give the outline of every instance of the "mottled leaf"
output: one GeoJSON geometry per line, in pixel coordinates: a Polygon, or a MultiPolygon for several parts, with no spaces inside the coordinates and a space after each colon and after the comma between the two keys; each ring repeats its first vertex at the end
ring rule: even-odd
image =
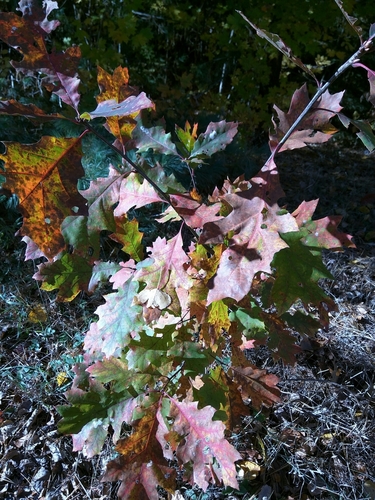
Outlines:
{"type": "Polygon", "coordinates": [[[99,231],[104,230],[115,231],[116,226],[113,212],[114,206],[118,203],[123,175],[119,173],[110,165],[108,177],[102,177],[90,182],[89,188],[85,190],[81,190],[80,194],[88,201],[89,213],[88,227],[93,231],[99,231]]]}
{"type": "Polygon", "coordinates": [[[197,402],[185,403],[172,399],[170,416],[174,419],[170,429],[184,438],[177,447],[175,456],[184,464],[189,464],[192,469],[190,474],[186,473],[187,478],[191,484],[196,485],[206,491],[210,481],[215,484],[216,478],[226,486],[238,489],[235,464],[236,460],[241,460],[241,456],[229,442],[224,438],[225,425],[219,421],[213,421],[212,418],[215,413],[215,409],[209,406],[202,409],[197,408],[197,402]]]}
{"type": "Polygon", "coordinates": [[[139,208],[151,203],[163,201],[153,187],[145,180],[144,181],[140,175],[141,174],[131,173],[126,177],[125,177],[121,185],[119,193],[119,205],[114,209],[114,214],[116,217],[120,217],[128,212],[132,207],[139,208]]]}
{"type": "Polygon", "coordinates": [[[242,397],[251,399],[251,403],[256,409],[260,409],[264,405],[269,407],[276,403],[280,402],[280,390],[276,387],[279,380],[277,376],[272,374],[269,374],[264,370],[259,369],[254,366],[249,366],[247,367],[236,367],[232,369],[233,373],[233,378],[237,381],[240,386],[242,397]]]}
{"type": "Polygon", "coordinates": [[[222,218],[222,216],[216,214],[220,211],[220,204],[216,203],[212,205],[208,205],[200,203],[192,198],[190,194],[186,193],[184,194],[174,195],[170,195],[172,206],[168,207],[161,218],[157,219],[162,223],[167,221],[165,220],[183,220],[189,226],[195,229],[198,228],[202,228],[205,223],[218,220],[222,218]]]}
{"type": "Polygon", "coordinates": [[[116,293],[112,293],[104,296],[106,303],[97,308],[96,313],[99,317],[98,322],[92,323],[90,328],[85,337],[85,350],[91,353],[103,353],[108,357],[118,355],[121,351],[129,342],[134,337],[145,327],[142,318],[142,307],[132,304],[134,296],[137,292],[138,286],[136,282],[129,280],[116,293]]]}
{"type": "MultiPolygon", "coordinates": [[[[342,108],[339,104],[345,92],[341,92],[331,95],[327,89],[313,106],[311,110],[298,126],[284,145],[280,148],[279,152],[290,149],[295,149],[304,147],[308,144],[321,143],[328,141],[336,130],[329,124],[329,120],[339,112],[342,108]]],[[[273,151],[280,141],[296,120],[304,110],[310,101],[306,83],[302,87],[294,92],[288,113],[282,112],[275,104],[274,108],[277,114],[279,124],[272,120],[275,127],[275,132],[270,135],[270,147],[273,151]]]]}
{"type": "Polygon", "coordinates": [[[227,122],[225,120],[218,122],[211,122],[204,133],[200,134],[195,142],[189,158],[192,159],[202,156],[211,156],[216,152],[224,150],[227,145],[232,142],[233,139],[237,132],[238,123],[232,122],[227,122]]]}
{"type": "Polygon", "coordinates": [[[126,253],[133,259],[138,262],[143,260],[144,254],[144,250],[142,242],[143,233],[139,231],[138,227],[139,227],[138,221],[134,219],[130,221],[125,218],[125,217],[115,218],[116,228],[115,232],[109,235],[111,239],[121,244],[122,246],[122,251],[126,253]]]}
{"type": "Polygon", "coordinates": [[[120,456],[108,463],[106,472],[102,480],[105,481],[122,481],[118,493],[119,498],[124,499],[140,499],[159,500],[158,487],[162,487],[169,492],[175,492],[175,471],[169,467],[168,462],[164,456],[162,448],[156,437],[156,433],[158,426],[158,421],[156,417],[155,411],[150,409],[143,417],[135,423],[133,432],[130,436],[119,441],[116,449],[120,456]]]}
{"type": "Polygon", "coordinates": [[[152,247],[148,248],[152,262],[151,264],[141,268],[134,274],[134,279],[146,283],[148,289],[158,289],[163,291],[172,297],[177,286],[188,289],[192,286],[192,281],[186,270],[189,260],[189,258],[183,249],[183,243],[180,231],[176,236],[167,241],[165,238],[158,237],[155,241],[152,247]]]}
{"type": "MultiPolygon", "coordinates": [[[[114,70],[112,76],[100,67],[98,67],[98,74],[97,79],[100,91],[96,98],[97,103],[112,100],[118,103],[125,101],[128,97],[138,95],[138,90],[128,84],[129,80],[129,74],[127,68],[118,67],[114,70]]],[[[122,147],[130,140],[132,131],[136,125],[134,118],[138,115],[138,111],[128,116],[123,117],[119,116],[109,117],[106,118],[106,127],[114,136],[122,147]]]]}
{"type": "MultiPolygon", "coordinates": [[[[253,179],[254,183],[251,189],[221,196],[222,201],[233,209],[228,216],[218,221],[205,224],[199,242],[216,244],[224,242],[228,238],[227,249],[223,251],[217,272],[209,284],[208,303],[228,297],[232,297],[239,302],[250,290],[254,275],[259,272],[271,273],[270,265],[275,253],[287,246],[279,234],[299,229],[291,214],[280,212],[279,206],[270,200],[267,188],[268,183],[264,181],[272,174],[266,171],[257,179],[253,179]]],[[[277,190],[272,194],[277,197],[277,190]]]]}
{"type": "Polygon", "coordinates": [[[85,201],[77,190],[77,180],[85,174],[81,165],[81,137],[68,139],[52,137],[43,137],[38,143],[29,145],[6,142],[7,154],[0,155],[0,159],[4,160],[7,180],[3,186],[18,195],[20,202],[20,208],[25,220],[19,233],[30,237],[48,258],[52,258],[65,248],[64,240],[60,230],[61,224],[65,217],[86,211],[85,201]]]}
{"type": "Polygon", "coordinates": [[[150,149],[156,152],[168,155],[178,155],[176,147],[171,140],[171,133],[165,133],[163,126],[158,126],[150,128],[146,128],[139,122],[133,131],[132,136],[139,153],[146,152],[150,149]]]}
{"type": "Polygon", "coordinates": [[[328,216],[322,219],[316,220],[312,220],[312,217],[318,203],[318,200],[313,200],[308,202],[303,201],[297,209],[292,214],[295,218],[298,225],[304,236],[301,238],[301,242],[312,248],[316,247],[330,249],[341,249],[344,247],[350,247],[355,248],[355,245],[352,241],[352,236],[343,233],[338,230],[338,226],[342,218],[341,216],[328,216]]]}
{"type": "Polygon", "coordinates": [[[42,263],[38,265],[38,272],[33,275],[34,279],[43,281],[41,289],[49,291],[58,289],[57,301],[72,301],[78,295],[80,291],[87,290],[90,279],[91,279],[92,267],[85,258],[75,254],[71,254],[65,253],[60,259],[53,262],[42,263]]]}

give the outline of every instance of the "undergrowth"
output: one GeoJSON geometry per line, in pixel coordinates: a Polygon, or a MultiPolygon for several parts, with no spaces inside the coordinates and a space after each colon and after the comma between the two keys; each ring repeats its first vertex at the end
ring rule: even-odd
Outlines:
{"type": "MultiPolygon", "coordinates": [[[[322,250],[355,247],[351,237],[337,230],[341,216],[312,219],[318,200],[303,202],[291,213],[277,203],[284,194],[278,178],[277,155],[283,151],[328,141],[336,130],[329,121],[336,116],[344,126],[356,126],[359,137],[370,151],[375,147],[371,124],[345,118],[340,102],[344,92],[330,94],[328,87],[351,66],[366,69],[370,85],[369,102],[375,104],[375,73],[361,63],[361,57],[372,49],[375,25],[371,26],[369,39],[363,40],[362,32],[337,0],[339,7],[360,38],[360,49],[323,85],[278,36],[260,29],[241,15],[260,35],[274,45],[317,84],[318,90],[310,101],[306,84],[294,92],[288,113],[276,108],[269,142],[270,156],[257,173],[215,181],[220,167],[219,154],[236,138],[238,122],[210,122],[204,132],[190,122],[167,133],[163,121],[146,128],[144,111],[155,106],[145,94],[130,86],[128,69],[119,67],[111,74],[99,67],[97,105],[95,111],[80,110],[79,77],[80,49],[75,45],[62,52],[48,51],[48,36],[60,23],[47,19],[58,4],[47,0],[41,9],[36,2],[20,2],[21,17],[13,13],[0,13],[0,38],[23,55],[22,61],[12,61],[15,69],[27,76],[42,73],[41,86],[60,100],[61,109],[51,114],[34,105],[12,100],[0,102],[0,113],[13,117],[22,116],[34,122],[71,124],[75,132],[44,135],[34,144],[4,141],[4,189],[17,194],[23,222],[19,232],[26,244],[25,259],[40,261],[33,278],[42,282],[41,289],[56,293],[56,302],[72,302],[80,293],[93,294],[104,282],[112,286],[95,312],[97,320],[92,322],[84,338],[83,350],[75,357],[52,359],[45,370],[22,365],[22,351],[19,360],[20,385],[35,376],[40,384],[48,384],[48,370],[54,373],[61,388],[72,364],[75,377],[66,395],[69,404],[60,406],[59,431],[72,435],[74,448],[90,458],[100,453],[110,434],[118,456],[109,462],[103,481],[120,481],[119,498],[159,498],[160,490],[173,493],[179,480],[206,489],[214,483],[237,491],[239,471],[244,458],[235,445],[235,435],[249,416],[259,415],[280,400],[279,377],[253,364],[245,352],[257,346],[266,346],[271,359],[293,365],[301,349],[299,339],[307,341],[329,325],[329,316],[337,307],[332,297],[319,285],[320,280],[333,278],[322,260],[322,250]],[[106,165],[90,157],[90,140],[102,142],[106,165]],[[209,164],[216,186],[201,187],[203,173],[209,164]]],[[[27,313],[30,322],[41,323],[47,311],[40,307],[27,313]]],[[[38,339],[52,332],[38,329],[27,349],[43,349],[38,339]]],[[[74,350],[81,340],[70,337],[74,350]]]]}

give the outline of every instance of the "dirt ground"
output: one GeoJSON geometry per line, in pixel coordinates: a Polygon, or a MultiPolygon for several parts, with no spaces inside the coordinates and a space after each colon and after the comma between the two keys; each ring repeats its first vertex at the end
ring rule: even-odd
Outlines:
{"type": "MultiPolygon", "coordinates": [[[[213,486],[205,493],[182,484],[173,500],[250,499],[294,500],[325,499],[375,500],[375,155],[328,145],[284,153],[278,161],[281,179],[286,195],[284,202],[292,210],[302,201],[320,198],[317,218],[331,214],[343,216],[342,231],[354,235],[357,248],[340,253],[326,252],[325,261],[335,279],[321,284],[336,301],[339,310],[332,314],[329,330],[320,332],[313,341],[302,344],[303,351],[295,366],[275,365],[265,346],[248,354],[257,365],[279,375],[282,401],[265,415],[254,414],[243,419],[243,428],[230,439],[247,461],[240,471],[241,491],[229,491],[213,486]]],[[[83,336],[100,301],[100,296],[82,297],[73,304],[58,304],[30,278],[34,272],[33,263],[23,261],[23,245],[17,241],[0,250],[3,270],[0,288],[0,335],[1,339],[0,406],[0,499],[76,500],[81,499],[116,499],[117,484],[100,483],[106,464],[114,456],[110,441],[100,456],[88,460],[72,449],[71,439],[58,433],[56,427],[59,417],[55,407],[65,403],[64,394],[71,381],[73,364],[79,361],[83,336]]]]}

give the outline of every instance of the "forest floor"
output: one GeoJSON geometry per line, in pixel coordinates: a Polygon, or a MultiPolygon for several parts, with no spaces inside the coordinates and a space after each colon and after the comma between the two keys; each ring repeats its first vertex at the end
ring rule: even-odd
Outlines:
{"type": "MultiPolygon", "coordinates": [[[[325,499],[375,500],[375,156],[328,145],[281,154],[278,164],[287,207],[293,210],[301,201],[320,198],[317,216],[343,215],[341,230],[354,236],[357,247],[340,253],[326,252],[324,261],[336,280],[320,283],[337,304],[337,311],[331,314],[331,326],[308,342],[302,342],[302,352],[295,367],[274,362],[265,347],[249,352],[251,359],[259,366],[279,375],[282,401],[264,414],[244,418],[243,428],[230,439],[247,461],[239,472],[242,487],[238,493],[213,486],[206,492],[181,484],[173,500],[250,499],[294,500],[325,499]]],[[[23,244],[17,241],[0,249],[2,283],[0,287],[0,499],[40,499],[51,500],[116,499],[117,484],[99,482],[108,461],[114,457],[110,440],[100,456],[87,460],[81,453],[73,452],[71,438],[58,433],[56,425],[59,418],[56,407],[66,403],[64,395],[72,380],[72,366],[79,361],[84,334],[101,299],[98,293],[91,297],[82,296],[70,304],[57,303],[51,294],[43,293],[31,276],[35,271],[33,262],[23,262],[23,244]]]]}

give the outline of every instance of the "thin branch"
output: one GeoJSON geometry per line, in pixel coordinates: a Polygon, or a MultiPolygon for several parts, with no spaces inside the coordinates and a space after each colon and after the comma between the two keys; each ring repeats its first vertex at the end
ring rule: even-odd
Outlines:
{"type": "MultiPolygon", "coordinates": [[[[373,41],[375,38],[375,33],[366,41],[362,43],[360,47],[334,74],[326,83],[324,86],[318,88],[318,90],[310,102],[295,121],[280,141],[265,164],[269,163],[275,156],[307,115],[314,105],[334,81],[350,67],[354,64],[359,62],[360,58],[367,52],[372,51],[373,41]]],[[[251,26],[255,29],[254,25],[239,11],[237,11],[244,19],[251,26]]],[[[276,45],[274,46],[284,54],[286,53],[276,45]]]]}
{"type": "Polygon", "coordinates": [[[314,105],[324,93],[336,79],[355,63],[359,61],[360,57],[368,50],[366,41],[343,65],[341,65],[331,78],[321,87],[318,90],[307,106],[295,121],[280,141],[271,155],[268,161],[269,161],[276,155],[292,134],[297,128],[306,116],[310,111],[314,105]]]}
{"type": "Polygon", "coordinates": [[[91,132],[109,147],[123,158],[124,160],[130,164],[133,169],[137,172],[148,182],[149,182],[159,195],[162,198],[170,205],[173,207],[169,196],[165,193],[162,190],[147,174],[142,168],[131,160],[126,153],[121,152],[121,151],[108,141],[92,127],[89,123],[81,122],[85,127],[85,128],[91,132]]]}

